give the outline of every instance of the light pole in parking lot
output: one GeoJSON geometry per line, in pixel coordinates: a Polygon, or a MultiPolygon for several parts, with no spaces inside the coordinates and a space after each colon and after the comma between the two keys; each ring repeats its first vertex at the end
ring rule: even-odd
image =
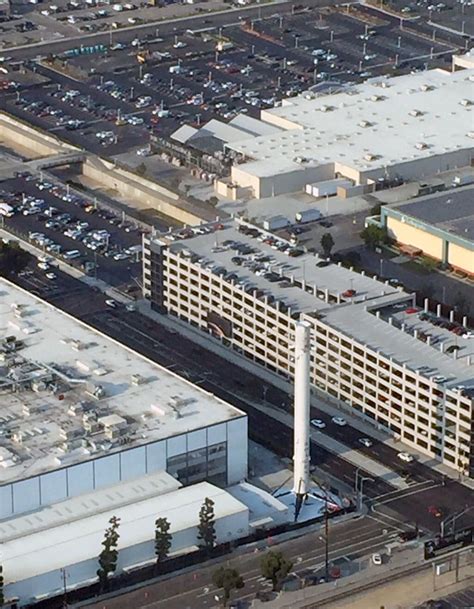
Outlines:
{"type": "Polygon", "coordinates": [[[398,36],[398,40],[397,45],[398,48],[401,48],[401,36],[398,36]]]}

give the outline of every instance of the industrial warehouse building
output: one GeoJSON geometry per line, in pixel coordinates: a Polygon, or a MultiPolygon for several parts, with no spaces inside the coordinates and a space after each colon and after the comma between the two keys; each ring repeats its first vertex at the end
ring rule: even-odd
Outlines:
{"type": "Polygon", "coordinates": [[[219,223],[144,238],[144,293],[156,311],[174,316],[218,338],[225,345],[286,378],[292,378],[294,371],[294,321],[305,320],[310,323],[312,335],[311,362],[311,382],[320,390],[366,417],[420,451],[474,477],[473,409],[474,385],[474,342],[435,325],[413,307],[414,297],[385,282],[352,271],[290,246],[281,239],[240,221],[219,223]]]}
{"type": "Polygon", "coordinates": [[[380,225],[386,228],[389,236],[394,239],[397,243],[411,246],[414,250],[452,267],[454,269],[474,276],[474,187],[465,187],[446,192],[425,196],[403,203],[381,207],[380,225]]]}
{"type": "MultiPolygon", "coordinates": [[[[174,554],[196,550],[199,510],[206,496],[215,502],[217,543],[245,536],[255,519],[238,496],[246,493],[237,487],[247,476],[247,414],[75,319],[6,280],[0,280],[0,522],[0,555],[7,597],[19,597],[20,605],[61,592],[65,571],[69,588],[96,580],[97,560],[108,519],[113,515],[121,518],[119,572],[153,560],[154,519],[162,515],[170,520],[174,554]],[[235,497],[222,488],[233,485],[235,497]]],[[[268,525],[286,518],[287,508],[276,501],[268,512],[268,525]]]]}
{"type": "Polygon", "coordinates": [[[97,580],[98,558],[109,519],[112,515],[120,518],[117,572],[129,570],[155,562],[154,544],[155,522],[156,518],[167,518],[172,538],[171,555],[197,550],[198,538],[199,511],[206,497],[214,502],[216,538],[218,542],[232,541],[247,534],[249,530],[249,508],[229,493],[206,482],[184,487],[169,474],[159,473],[54,504],[32,515],[22,515],[0,523],[0,558],[6,582],[5,594],[11,598],[18,597],[22,606],[29,601],[63,593],[65,579],[68,590],[97,580]]]}
{"type": "Polygon", "coordinates": [[[474,153],[474,133],[472,126],[474,68],[450,72],[438,69],[390,78],[381,77],[352,86],[334,94],[308,92],[299,96],[282,100],[277,107],[261,111],[260,120],[238,116],[227,125],[214,119],[198,130],[184,126],[171,136],[180,143],[216,154],[226,153],[234,158],[230,177],[216,181],[216,192],[229,198],[248,196],[262,198],[303,190],[305,185],[338,178],[347,178],[355,185],[344,196],[359,194],[374,187],[379,180],[414,179],[459,167],[470,166],[474,153]]]}
{"type": "Polygon", "coordinates": [[[247,415],[207,392],[4,280],[0,280],[0,387],[2,408],[0,414],[0,519],[4,519],[86,493],[164,470],[185,485],[207,481],[223,487],[240,482],[247,476],[247,415]]]}

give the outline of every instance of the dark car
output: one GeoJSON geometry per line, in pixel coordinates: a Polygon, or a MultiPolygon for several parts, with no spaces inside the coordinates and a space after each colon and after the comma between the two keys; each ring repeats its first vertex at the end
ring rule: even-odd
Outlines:
{"type": "Polygon", "coordinates": [[[412,530],[408,531],[404,531],[399,534],[399,540],[404,543],[405,542],[411,541],[418,538],[418,532],[415,530],[412,530]]]}

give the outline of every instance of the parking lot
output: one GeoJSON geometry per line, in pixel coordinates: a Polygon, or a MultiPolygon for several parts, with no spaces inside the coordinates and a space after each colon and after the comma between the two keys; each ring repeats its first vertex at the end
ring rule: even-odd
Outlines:
{"type": "MultiPolygon", "coordinates": [[[[235,20],[230,26],[214,27],[212,18],[203,18],[193,30],[166,32],[161,38],[159,30],[121,42],[117,35],[109,45],[71,48],[62,55],[62,63],[36,65],[33,70],[47,82],[10,88],[0,103],[8,111],[75,144],[97,153],[112,156],[132,150],[143,156],[150,154],[150,137],[154,135],[167,137],[183,123],[198,126],[213,118],[227,121],[241,111],[257,117],[260,109],[271,107],[282,98],[293,96],[312,87],[337,87],[377,75],[407,72],[437,66],[447,66],[451,60],[451,53],[463,47],[464,38],[442,30],[430,38],[426,33],[426,20],[408,18],[402,22],[398,17],[387,15],[366,7],[302,9],[291,14],[274,13],[264,18],[235,20]]],[[[11,82],[15,79],[15,71],[7,75],[11,82]]]]}
{"type": "Polygon", "coordinates": [[[132,278],[141,276],[141,232],[137,226],[118,215],[101,208],[91,200],[71,192],[69,187],[28,176],[5,181],[1,185],[0,199],[12,209],[7,217],[2,216],[2,223],[5,228],[28,240],[44,252],[43,269],[45,278],[52,282],[56,279],[54,269],[50,268],[55,257],[63,260],[115,286],[127,284],[134,285],[132,278]]]}

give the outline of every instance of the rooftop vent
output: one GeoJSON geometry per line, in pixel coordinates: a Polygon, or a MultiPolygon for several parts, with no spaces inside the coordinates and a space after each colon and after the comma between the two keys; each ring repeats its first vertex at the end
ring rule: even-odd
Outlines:
{"type": "Polygon", "coordinates": [[[359,122],[359,126],[362,127],[367,128],[365,127],[369,127],[373,124],[371,122],[366,120],[363,120],[359,122]]]}
{"type": "Polygon", "coordinates": [[[384,99],[384,96],[380,95],[372,95],[370,98],[370,100],[374,102],[381,101],[384,99]]]}
{"type": "Polygon", "coordinates": [[[474,139],[474,131],[471,131],[467,133],[467,137],[474,139]]]}
{"type": "Polygon", "coordinates": [[[380,157],[379,156],[371,153],[368,153],[364,155],[364,159],[367,161],[373,161],[380,157]]]}
{"type": "Polygon", "coordinates": [[[423,112],[419,110],[415,109],[409,112],[409,115],[416,117],[423,116],[423,112]]]}
{"type": "Polygon", "coordinates": [[[146,383],[146,378],[139,374],[133,374],[131,377],[131,379],[132,385],[137,386],[146,383]]]}
{"type": "Polygon", "coordinates": [[[459,104],[465,107],[470,106],[472,105],[472,101],[467,99],[462,99],[459,104]]]}
{"type": "Polygon", "coordinates": [[[76,351],[79,351],[85,349],[87,345],[79,340],[72,340],[71,343],[72,349],[76,351]]]}
{"type": "Polygon", "coordinates": [[[424,84],[420,86],[420,90],[424,92],[427,92],[433,90],[434,87],[432,85],[424,84]]]}
{"type": "Polygon", "coordinates": [[[324,105],[320,107],[320,111],[323,112],[328,112],[333,110],[334,109],[333,106],[328,105],[324,105]]]}
{"type": "Polygon", "coordinates": [[[429,148],[428,144],[427,144],[423,142],[419,142],[414,146],[419,150],[423,150],[429,148]]]}

